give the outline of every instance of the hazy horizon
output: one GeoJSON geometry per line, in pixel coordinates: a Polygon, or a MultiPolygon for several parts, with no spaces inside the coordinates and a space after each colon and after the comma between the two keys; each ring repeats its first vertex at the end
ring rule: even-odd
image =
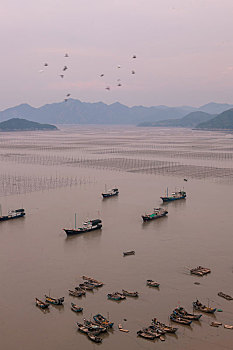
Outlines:
{"type": "Polygon", "coordinates": [[[233,26],[232,17],[233,3],[229,0],[222,1],[214,0],[156,0],[139,1],[125,0],[112,1],[102,0],[97,1],[89,0],[69,0],[65,3],[61,0],[43,0],[39,3],[32,3],[27,0],[13,0],[0,5],[2,54],[1,91],[0,111],[23,103],[38,107],[48,103],[61,102],[69,92],[73,98],[86,102],[103,102],[108,104],[119,102],[128,106],[138,105],[151,106],[161,105],[172,106],[180,106],[187,105],[197,107],[213,101],[219,103],[233,103],[232,91],[233,87],[233,43],[232,34],[233,26]],[[65,65],[69,68],[65,72],[61,71],[65,65]],[[107,85],[111,87],[110,91],[106,90],[107,85]],[[63,57],[67,52],[70,57],[63,57]],[[100,74],[105,74],[101,79],[100,74]],[[138,56],[134,60],[133,55],[138,56]],[[123,85],[117,86],[119,82],[123,85]],[[64,74],[64,78],[59,77],[64,74]]]}

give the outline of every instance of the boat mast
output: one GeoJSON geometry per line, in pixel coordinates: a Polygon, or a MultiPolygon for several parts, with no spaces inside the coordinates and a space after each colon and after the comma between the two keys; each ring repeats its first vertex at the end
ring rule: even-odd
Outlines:
{"type": "Polygon", "coordinates": [[[0,217],[2,217],[2,207],[0,203],[0,217]]]}
{"type": "Polygon", "coordinates": [[[76,221],[77,223],[76,212],[75,214],[75,230],[76,228],[76,221]]]}
{"type": "Polygon", "coordinates": [[[168,196],[168,186],[167,188],[167,198],[168,196]]]}

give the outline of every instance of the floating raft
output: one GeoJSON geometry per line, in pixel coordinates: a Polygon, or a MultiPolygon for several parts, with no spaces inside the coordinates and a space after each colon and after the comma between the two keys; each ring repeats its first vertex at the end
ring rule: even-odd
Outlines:
{"type": "Polygon", "coordinates": [[[212,271],[208,268],[202,267],[203,266],[199,266],[190,270],[190,273],[195,275],[202,276],[206,275],[212,271]]]}

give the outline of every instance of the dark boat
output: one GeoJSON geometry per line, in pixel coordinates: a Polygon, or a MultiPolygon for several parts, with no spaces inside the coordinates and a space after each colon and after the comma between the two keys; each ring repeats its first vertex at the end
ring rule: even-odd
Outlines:
{"type": "Polygon", "coordinates": [[[83,284],[79,284],[79,287],[82,289],[89,291],[93,291],[94,287],[94,286],[87,284],[81,283],[83,284]]]}
{"type": "Polygon", "coordinates": [[[160,285],[160,284],[152,280],[148,279],[147,281],[147,285],[149,286],[158,288],[160,285]]]}
{"type": "Polygon", "coordinates": [[[90,287],[96,288],[101,287],[103,284],[93,282],[89,281],[84,281],[83,284],[87,286],[92,286],[90,287]]]}
{"type": "Polygon", "coordinates": [[[190,320],[198,320],[200,319],[202,315],[201,314],[199,315],[191,314],[186,311],[183,307],[180,307],[176,308],[173,312],[173,314],[177,315],[185,319],[190,320]]]}
{"type": "Polygon", "coordinates": [[[155,338],[159,338],[161,335],[162,334],[158,332],[157,329],[155,329],[150,326],[147,328],[143,328],[142,331],[147,334],[149,334],[155,336],[155,338]]]}
{"type": "Polygon", "coordinates": [[[78,323],[77,322],[78,329],[79,331],[86,334],[89,333],[89,328],[88,327],[83,325],[84,324],[78,323]]]}
{"type": "Polygon", "coordinates": [[[177,328],[170,326],[169,326],[158,321],[157,320],[155,317],[152,321],[152,328],[153,326],[157,327],[157,328],[165,333],[176,333],[176,332],[178,328],[177,328]]]}
{"type": "Polygon", "coordinates": [[[198,301],[193,302],[193,308],[196,310],[198,310],[202,312],[209,313],[213,314],[216,310],[216,308],[214,308],[208,307],[204,305],[197,300],[198,301]]]}
{"type": "Polygon", "coordinates": [[[108,328],[112,328],[114,324],[115,323],[111,322],[104,317],[104,316],[100,314],[95,314],[97,315],[93,316],[93,318],[96,323],[108,328]]]}
{"type": "Polygon", "coordinates": [[[53,298],[49,296],[45,295],[46,301],[46,302],[56,305],[62,305],[64,301],[64,297],[58,298],[53,298]]]}
{"type": "Polygon", "coordinates": [[[156,333],[154,334],[164,335],[166,332],[160,327],[157,325],[153,324],[148,327],[148,328],[150,331],[156,333]]]}
{"type": "Polygon", "coordinates": [[[124,296],[134,297],[138,297],[139,296],[138,292],[128,291],[122,289],[122,292],[124,296]]]}
{"type": "Polygon", "coordinates": [[[83,310],[83,308],[76,305],[77,304],[71,303],[71,310],[75,312],[82,312],[83,310]]]}
{"type": "Polygon", "coordinates": [[[114,293],[110,293],[107,295],[108,299],[118,301],[126,299],[126,298],[122,293],[116,292],[114,293]]]}
{"type": "Polygon", "coordinates": [[[76,286],[78,287],[75,287],[75,291],[76,291],[81,294],[83,295],[81,296],[85,296],[86,294],[85,290],[83,290],[80,286],[76,286]]]}
{"type": "Polygon", "coordinates": [[[185,199],[186,197],[186,192],[181,190],[180,191],[172,192],[171,196],[168,195],[168,189],[167,191],[167,195],[163,197],[159,197],[164,201],[162,202],[168,202],[176,200],[185,199]]]}
{"type": "Polygon", "coordinates": [[[88,327],[89,327],[89,329],[94,331],[101,332],[106,332],[107,330],[107,328],[103,326],[101,326],[101,325],[91,321],[84,319],[84,325],[88,327]]]}
{"type": "Polygon", "coordinates": [[[37,298],[35,298],[36,302],[36,306],[40,307],[41,309],[45,309],[49,307],[49,304],[42,301],[37,298]]]}
{"type": "Polygon", "coordinates": [[[148,214],[142,215],[142,218],[144,222],[160,218],[166,216],[168,213],[169,212],[162,208],[154,208],[154,212],[150,214],[148,214]]]}
{"type": "Polygon", "coordinates": [[[76,291],[69,290],[69,295],[73,296],[74,297],[82,297],[83,295],[83,293],[79,291],[75,290],[76,291]]]}
{"type": "Polygon", "coordinates": [[[210,273],[212,271],[208,268],[202,267],[203,266],[198,266],[198,267],[191,269],[190,268],[190,273],[198,276],[203,276],[210,273]]]}
{"type": "Polygon", "coordinates": [[[0,207],[0,221],[4,221],[20,218],[25,216],[25,211],[24,209],[20,209],[12,210],[8,212],[8,215],[2,216],[1,211],[1,205],[0,207]]]}
{"type": "Polygon", "coordinates": [[[119,190],[116,188],[112,188],[114,189],[111,189],[107,191],[105,190],[104,194],[103,192],[102,194],[103,198],[108,198],[113,196],[117,196],[119,194],[119,190]]]}
{"type": "Polygon", "coordinates": [[[99,219],[94,219],[96,220],[92,220],[84,222],[82,227],[71,229],[63,229],[66,233],[68,235],[72,235],[84,233],[89,232],[95,230],[101,229],[102,227],[102,221],[99,219]]]}
{"type": "Polygon", "coordinates": [[[140,331],[137,331],[137,335],[146,339],[154,340],[156,337],[156,335],[151,335],[153,334],[146,333],[142,330],[138,330],[140,331]]]}
{"type": "Polygon", "coordinates": [[[87,334],[88,338],[93,341],[97,343],[101,343],[102,341],[102,339],[95,334],[94,334],[90,332],[88,333],[87,334]]]}
{"type": "Polygon", "coordinates": [[[127,252],[123,252],[123,256],[135,255],[135,251],[125,251],[127,252]]]}
{"type": "Polygon", "coordinates": [[[227,300],[233,300],[233,296],[232,298],[231,296],[226,294],[222,292],[220,292],[219,291],[218,296],[225,298],[227,300]]]}
{"type": "Polygon", "coordinates": [[[83,279],[89,281],[89,282],[97,284],[98,286],[99,287],[104,285],[104,283],[97,280],[93,278],[86,276],[82,276],[83,279]]]}
{"type": "Polygon", "coordinates": [[[174,314],[171,314],[170,317],[170,319],[174,322],[185,325],[191,325],[192,321],[191,320],[187,320],[181,317],[174,314]]]}

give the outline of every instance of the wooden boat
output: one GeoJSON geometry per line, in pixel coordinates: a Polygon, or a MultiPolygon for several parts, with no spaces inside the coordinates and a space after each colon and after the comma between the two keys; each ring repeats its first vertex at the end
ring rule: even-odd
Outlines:
{"type": "Polygon", "coordinates": [[[93,283],[101,284],[101,286],[105,284],[104,283],[97,280],[93,278],[86,276],[82,276],[83,279],[89,281],[93,283]]]}
{"type": "Polygon", "coordinates": [[[210,326],[214,327],[218,327],[222,325],[222,323],[213,321],[213,322],[210,323],[210,326]]]}
{"type": "Polygon", "coordinates": [[[58,298],[53,298],[49,296],[45,295],[46,301],[46,302],[56,305],[62,305],[64,301],[64,297],[58,298]]]}
{"type": "Polygon", "coordinates": [[[125,251],[127,252],[123,252],[123,256],[135,255],[135,251],[125,251]]]}
{"type": "Polygon", "coordinates": [[[202,312],[209,313],[213,314],[216,310],[216,308],[214,308],[208,307],[202,304],[197,300],[198,301],[193,302],[193,308],[196,310],[198,310],[202,312]]]}
{"type": "Polygon", "coordinates": [[[83,308],[76,305],[77,304],[71,303],[71,310],[75,312],[82,312],[83,310],[83,308]]]}
{"type": "Polygon", "coordinates": [[[147,281],[147,285],[149,286],[158,288],[160,285],[160,284],[152,280],[148,279],[147,281]]]}
{"type": "Polygon", "coordinates": [[[123,332],[127,333],[130,331],[126,329],[125,328],[124,330],[121,324],[118,324],[118,329],[123,332]]]}
{"type": "Polygon", "coordinates": [[[220,292],[219,291],[218,296],[225,298],[227,300],[233,300],[233,296],[232,298],[231,296],[226,294],[222,292],[220,292]]]}
{"type": "Polygon", "coordinates": [[[154,326],[166,333],[176,333],[176,332],[178,328],[170,326],[169,326],[158,321],[157,320],[155,317],[152,321],[152,326],[154,326]]]}
{"type": "Polygon", "coordinates": [[[76,290],[75,291],[69,290],[69,295],[73,296],[74,297],[82,297],[83,293],[76,290]]]}
{"type": "Polygon", "coordinates": [[[174,314],[171,314],[170,317],[170,319],[174,322],[185,325],[191,325],[192,321],[191,320],[187,320],[174,314]]]}
{"type": "Polygon", "coordinates": [[[100,324],[105,327],[112,328],[114,324],[115,323],[111,322],[102,315],[100,314],[95,314],[97,315],[93,316],[94,321],[98,324],[100,324]]]}
{"type": "Polygon", "coordinates": [[[101,287],[103,284],[98,283],[89,281],[84,281],[83,284],[87,286],[92,286],[90,287],[96,288],[101,287]]]}
{"type": "Polygon", "coordinates": [[[173,313],[185,319],[192,320],[198,320],[200,319],[202,315],[201,314],[197,315],[188,313],[183,307],[179,307],[175,309],[174,309],[173,313]]]}
{"type": "Polygon", "coordinates": [[[86,295],[85,289],[84,291],[81,287],[77,286],[76,288],[75,286],[75,290],[80,293],[84,296],[86,295]]]}
{"type": "Polygon", "coordinates": [[[117,301],[122,300],[127,298],[122,294],[117,292],[116,292],[114,293],[110,293],[107,295],[108,299],[114,300],[117,301]]]}
{"type": "Polygon", "coordinates": [[[82,283],[83,284],[79,284],[79,286],[80,288],[85,290],[92,291],[94,288],[94,286],[89,285],[82,283]]]}
{"type": "Polygon", "coordinates": [[[124,296],[134,297],[138,297],[139,296],[138,292],[128,291],[122,289],[122,292],[124,296]]]}
{"type": "Polygon", "coordinates": [[[42,301],[37,298],[35,298],[36,302],[36,306],[40,307],[41,309],[45,309],[49,307],[49,304],[42,301]]]}
{"type": "Polygon", "coordinates": [[[224,325],[224,328],[229,329],[233,329],[233,325],[224,325]]]}
{"type": "Polygon", "coordinates": [[[89,333],[89,328],[88,327],[83,325],[83,324],[77,322],[78,330],[81,332],[86,334],[89,333]]]}
{"type": "Polygon", "coordinates": [[[156,337],[155,335],[150,334],[146,333],[141,330],[139,330],[138,332],[137,330],[137,335],[146,339],[154,340],[156,337]]]}
{"type": "Polygon", "coordinates": [[[88,327],[90,330],[100,332],[106,332],[107,330],[107,328],[103,326],[101,326],[101,325],[91,321],[87,320],[84,317],[84,325],[88,327]]]}
{"type": "Polygon", "coordinates": [[[198,266],[198,267],[191,269],[190,268],[190,273],[198,276],[203,276],[210,273],[212,271],[208,268],[202,267],[203,266],[198,266]]]}
{"type": "Polygon", "coordinates": [[[150,331],[156,334],[163,335],[166,333],[162,328],[156,325],[150,325],[148,328],[150,331]]]}
{"type": "Polygon", "coordinates": [[[87,335],[89,339],[97,343],[101,343],[102,341],[102,339],[95,334],[94,334],[90,332],[88,332],[87,335]]]}
{"type": "Polygon", "coordinates": [[[155,338],[159,338],[161,334],[157,329],[158,328],[156,328],[149,326],[148,328],[144,328],[141,330],[145,333],[155,336],[155,338]]]}

